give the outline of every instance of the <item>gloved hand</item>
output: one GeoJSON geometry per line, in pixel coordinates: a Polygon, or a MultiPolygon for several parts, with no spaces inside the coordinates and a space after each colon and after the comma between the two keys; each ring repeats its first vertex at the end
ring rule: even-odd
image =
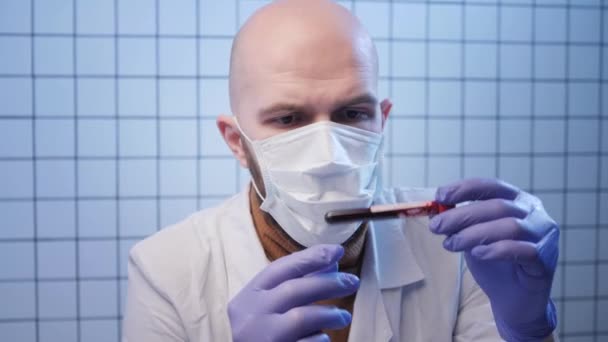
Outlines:
{"type": "Polygon", "coordinates": [[[347,296],[355,292],[359,286],[359,279],[354,275],[338,272],[338,260],[343,256],[344,250],[340,245],[317,245],[275,260],[256,276],[229,302],[228,312],[234,342],[251,341],[261,342],[268,341],[300,341],[304,342],[329,341],[329,337],[325,334],[320,333],[322,329],[340,329],[350,324],[352,317],[348,311],[325,305],[312,305],[317,301],[347,296]]]}
{"type": "Polygon", "coordinates": [[[452,251],[464,251],[466,262],[474,278],[489,298],[499,333],[506,341],[537,341],[550,335],[557,325],[556,309],[549,297],[558,257],[559,230],[556,223],[545,211],[539,199],[512,186],[501,181],[490,179],[471,179],[438,188],[435,198],[438,202],[451,205],[468,201],[474,201],[466,205],[460,206],[437,215],[431,219],[430,228],[433,233],[448,235],[443,244],[446,249],[452,251]]]}

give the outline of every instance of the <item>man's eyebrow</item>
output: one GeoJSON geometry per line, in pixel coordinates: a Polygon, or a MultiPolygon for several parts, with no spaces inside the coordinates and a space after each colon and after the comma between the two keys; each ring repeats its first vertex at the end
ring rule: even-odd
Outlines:
{"type": "MultiPolygon", "coordinates": [[[[292,103],[283,102],[279,102],[271,105],[263,109],[259,112],[261,116],[264,116],[282,112],[306,112],[308,107],[292,103]]],[[[370,104],[374,106],[378,104],[377,98],[370,93],[365,93],[343,101],[339,102],[335,107],[336,109],[340,109],[359,104],[370,104]]]]}
{"type": "Polygon", "coordinates": [[[261,109],[259,113],[263,116],[281,112],[296,112],[294,111],[300,112],[304,110],[304,107],[293,103],[276,103],[264,108],[261,109]]]}
{"type": "Polygon", "coordinates": [[[341,102],[335,107],[339,109],[348,107],[353,105],[362,104],[370,104],[374,106],[378,105],[378,101],[376,97],[370,93],[366,93],[364,94],[358,95],[350,99],[341,102]]]}

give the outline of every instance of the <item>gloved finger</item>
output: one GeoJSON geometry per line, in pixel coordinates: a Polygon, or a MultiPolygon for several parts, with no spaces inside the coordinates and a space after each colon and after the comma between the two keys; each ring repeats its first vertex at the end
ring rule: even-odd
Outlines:
{"type": "Polygon", "coordinates": [[[510,240],[502,240],[486,245],[475,246],[471,251],[471,255],[481,260],[495,260],[510,261],[525,265],[531,265],[538,262],[538,252],[534,243],[526,241],[510,240]]]}
{"type": "Polygon", "coordinates": [[[550,230],[537,245],[536,245],[541,262],[545,268],[553,271],[556,269],[559,256],[559,240],[560,232],[557,226],[553,226],[550,230]]]}
{"type": "Polygon", "coordinates": [[[538,235],[528,227],[529,223],[527,221],[512,217],[507,217],[491,221],[479,223],[466,228],[455,234],[449,236],[443,241],[443,247],[452,252],[468,250],[480,245],[486,245],[503,240],[517,240],[533,242],[539,241],[542,237],[538,235]]]}
{"type": "Polygon", "coordinates": [[[334,307],[323,305],[308,305],[294,308],[281,315],[277,323],[281,326],[277,340],[282,341],[291,341],[315,334],[324,329],[340,329],[345,327],[351,323],[352,317],[348,311],[334,307]]]}
{"type": "Polygon", "coordinates": [[[454,205],[459,203],[468,201],[485,200],[493,198],[499,198],[512,200],[516,198],[520,190],[509,184],[497,179],[473,178],[460,181],[444,186],[438,188],[436,192],[436,200],[443,204],[454,205]]]}
{"type": "MultiPolygon", "coordinates": [[[[470,253],[475,258],[486,261],[509,261],[519,264],[519,269],[521,276],[526,277],[528,288],[544,289],[547,285],[547,279],[552,279],[555,272],[555,263],[552,266],[547,264],[542,256],[542,251],[539,251],[539,244],[524,241],[502,240],[489,245],[485,245],[474,247],[470,253]]],[[[556,262],[557,256],[557,247],[555,244],[554,249],[554,256],[556,262]]]]}
{"type": "Polygon", "coordinates": [[[557,228],[557,224],[547,213],[542,207],[535,207],[525,220],[531,223],[530,224],[531,228],[536,231],[543,236],[548,234],[552,230],[557,228]]]}
{"type": "Polygon", "coordinates": [[[337,262],[332,264],[331,264],[325,268],[320,270],[319,271],[307,274],[305,277],[312,276],[317,274],[326,273],[333,273],[338,272],[339,268],[339,266],[337,262]]]}
{"type": "Polygon", "coordinates": [[[299,251],[278,259],[273,262],[253,278],[250,285],[260,289],[271,289],[287,280],[301,277],[308,274],[322,270],[335,263],[343,256],[344,250],[342,246],[338,245],[316,245],[309,248],[299,251]]]}
{"type": "Polygon", "coordinates": [[[331,341],[328,335],[324,333],[320,333],[312,336],[306,337],[298,340],[298,342],[329,342],[331,341]]]}
{"type": "Polygon", "coordinates": [[[501,199],[491,199],[489,200],[476,202],[463,206],[454,208],[434,216],[431,220],[429,226],[432,232],[439,234],[444,234],[448,235],[456,233],[467,227],[480,223],[494,220],[506,217],[525,218],[528,213],[524,208],[522,208],[512,201],[501,199]]]}
{"type": "Polygon", "coordinates": [[[284,282],[273,289],[268,291],[266,302],[270,311],[273,312],[283,313],[295,307],[306,305],[322,300],[344,297],[356,292],[359,286],[359,278],[354,275],[347,273],[335,272],[337,273],[323,273],[312,276],[293,279],[284,282]]]}

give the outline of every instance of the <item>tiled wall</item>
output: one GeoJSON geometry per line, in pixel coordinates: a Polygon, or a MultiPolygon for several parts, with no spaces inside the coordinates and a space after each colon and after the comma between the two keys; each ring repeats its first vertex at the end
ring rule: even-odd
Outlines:
{"type": "MultiPolygon", "coordinates": [[[[0,341],[118,341],[126,278],[126,254],[134,242],[202,207],[213,205],[247,184],[248,174],[239,168],[216,131],[214,119],[218,113],[228,113],[227,78],[230,41],[240,25],[263,1],[243,0],[0,0],[0,253],[0,341]]],[[[563,228],[560,270],[553,290],[560,310],[560,326],[564,342],[601,341],[608,338],[608,243],[608,128],[605,105],[606,56],[604,44],[608,29],[601,0],[508,0],[446,1],[346,1],[341,3],[354,10],[374,36],[381,58],[381,95],[390,96],[396,104],[389,124],[386,177],[388,185],[434,186],[467,176],[500,177],[538,195],[563,228]]]]}

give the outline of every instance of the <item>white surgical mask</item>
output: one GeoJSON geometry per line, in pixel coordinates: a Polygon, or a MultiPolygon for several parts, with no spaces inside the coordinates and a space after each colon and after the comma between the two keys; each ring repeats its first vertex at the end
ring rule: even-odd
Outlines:
{"type": "Polygon", "coordinates": [[[242,134],[253,148],[264,184],[266,197],[262,197],[254,181],[253,186],[263,201],[260,208],[271,215],[288,235],[302,245],[308,247],[321,243],[341,244],[354,234],[362,222],[355,222],[329,225],[324,218],[327,211],[370,206],[380,186],[380,160],[382,156],[381,146],[383,139],[382,134],[328,121],[323,121],[305,126],[261,140],[252,140],[239,128],[242,134]]]}

